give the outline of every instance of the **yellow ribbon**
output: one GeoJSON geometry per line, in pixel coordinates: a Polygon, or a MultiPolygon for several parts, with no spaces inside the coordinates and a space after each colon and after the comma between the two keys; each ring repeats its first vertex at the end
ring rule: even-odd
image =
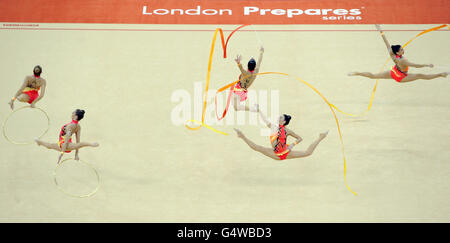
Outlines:
{"type": "Polygon", "coordinates": [[[207,102],[207,94],[209,89],[210,77],[212,63],[212,59],[214,55],[214,49],[217,36],[218,33],[220,33],[221,40],[224,57],[225,58],[227,57],[227,53],[226,51],[228,42],[233,34],[240,29],[249,25],[245,24],[240,26],[231,32],[226,41],[225,41],[223,33],[223,31],[220,27],[216,29],[214,34],[210,52],[207,75],[204,99],[202,113],[202,118],[201,122],[194,120],[188,120],[187,123],[192,122],[200,125],[197,127],[192,127],[185,124],[185,127],[191,130],[197,130],[201,128],[202,126],[211,130],[217,133],[225,135],[229,134],[215,129],[205,124],[204,121],[205,114],[207,102]]]}
{"type": "Polygon", "coordinates": [[[224,135],[229,135],[225,133],[212,128],[204,123],[204,119],[205,115],[207,100],[207,96],[209,88],[210,76],[212,61],[217,34],[218,33],[220,32],[222,40],[222,44],[224,44],[223,32],[221,28],[217,28],[214,34],[210,52],[207,75],[205,91],[202,113],[202,118],[201,122],[194,120],[190,120],[186,122],[193,122],[198,124],[200,125],[196,127],[192,127],[186,124],[185,123],[185,127],[191,130],[197,130],[201,128],[202,126],[207,128],[213,131],[224,135]]]}
{"type": "Polygon", "coordinates": [[[186,122],[190,122],[194,123],[199,124],[199,126],[194,128],[192,128],[187,125],[184,125],[189,129],[194,130],[198,130],[199,128],[203,126],[204,127],[209,129],[217,133],[224,135],[229,135],[229,134],[218,130],[206,124],[206,123],[194,120],[189,120],[186,122]]]}

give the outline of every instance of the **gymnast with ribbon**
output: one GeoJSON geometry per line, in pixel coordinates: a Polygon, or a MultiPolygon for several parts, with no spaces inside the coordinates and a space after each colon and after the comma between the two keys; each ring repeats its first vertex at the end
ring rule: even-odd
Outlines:
{"type": "Polygon", "coordinates": [[[448,73],[446,72],[435,74],[408,73],[409,67],[413,67],[417,68],[428,67],[432,68],[434,64],[416,64],[411,62],[403,57],[404,51],[403,47],[400,45],[390,45],[384,33],[381,28],[377,23],[376,27],[378,31],[380,31],[382,37],[391,58],[395,64],[390,71],[386,71],[374,74],[369,72],[352,72],[347,75],[352,76],[361,76],[366,77],[372,79],[389,79],[391,78],[400,83],[409,82],[421,79],[428,80],[434,79],[440,77],[447,77],[448,73]]]}
{"type": "Polygon", "coordinates": [[[42,141],[38,139],[35,140],[38,145],[46,147],[48,149],[53,149],[60,152],[58,160],[58,165],[65,152],[66,153],[70,153],[72,150],[76,150],[75,155],[75,160],[79,160],[78,152],[80,148],[87,147],[97,147],[100,145],[97,143],[80,142],[80,137],[81,127],[79,123],[84,117],[85,111],[78,109],[72,113],[72,121],[69,123],[64,125],[61,129],[59,136],[59,143],[47,143],[42,141]],[[76,143],[72,143],[71,135],[76,134],[76,143]]]}
{"type": "Polygon", "coordinates": [[[15,100],[19,100],[21,102],[25,102],[30,104],[33,109],[36,103],[44,97],[45,93],[46,84],[46,80],[41,77],[42,69],[38,64],[33,70],[34,76],[26,76],[24,82],[20,88],[12,98],[9,104],[12,110],[14,110],[14,104],[15,100]],[[41,90],[40,95],[39,90],[41,90]]]}
{"type": "Polygon", "coordinates": [[[264,49],[261,45],[260,51],[260,55],[257,62],[254,58],[250,59],[247,65],[247,70],[245,70],[240,62],[241,60],[241,55],[237,55],[235,60],[238,65],[239,69],[241,73],[239,76],[239,82],[237,82],[235,86],[232,87],[230,93],[233,97],[233,106],[236,111],[247,111],[258,112],[258,106],[250,108],[246,105],[239,104],[247,99],[248,88],[253,84],[259,71],[264,51],[264,49]]]}
{"type": "Polygon", "coordinates": [[[277,125],[272,124],[263,113],[259,111],[261,118],[272,131],[272,135],[270,136],[271,148],[261,146],[256,144],[250,140],[238,129],[233,129],[237,132],[237,136],[242,139],[247,143],[250,148],[265,155],[266,156],[276,160],[294,159],[299,158],[310,156],[314,151],[320,142],[327,136],[328,132],[321,133],[317,139],[310,145],[306,151],[292,151],[293,147],[302,141],[303,139],[293,131],[286,127],[290,122],[291,116],[284,114],[279,117],[277,125]],[[287,144],[287,140],[288,136],[293,136],[296,140],[295,142],[289,145],[287,144]]]}

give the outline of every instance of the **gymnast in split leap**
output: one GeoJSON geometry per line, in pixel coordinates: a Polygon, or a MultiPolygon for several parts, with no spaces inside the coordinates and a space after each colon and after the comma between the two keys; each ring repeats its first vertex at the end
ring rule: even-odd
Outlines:
{"type": "Polygon", "coordinates": [[[46,147],[48,149],[52,149],[60,152],[58,159],[58,163],[60,162],[62,157],[65,153],[69,153],[73,150],[75,150],[75,160],[79,160],[78,152],[80,148],[87,147],[97,147],[100,145],[97,143],[80,142],[81,127],[79,123],[81,119],[83,119],[85,112],[84,110],[76,109],[72,114],[72,121],[66,124],[62,127],[59,135],[59,139],[58,143],[50,143],[44,142],[38,139],[35,140],[37,145],[46,147]],[[76,143],[72,143],[72,139],[71,138],[74,133],[76,136],[76,143]]]}
{"type": "Polygon", "coordinates": [[[395,64],[390,71],[386,71],[378,73],[362,72],[352,72],[347,75],[352,76],[361,76],[366,77],[372,79],[391,79],[391,78],[400,83],[410,82],[421,79],[425,80],[429,80],[441,77],[447,77],[448,73],[449,72],[445,72],[437,74],[408,73],[409,67],[420,68],[424,67],[428,67],[432,68],[434,64],[416,64],[411,62],[404,57],[404,50],[401,45],[390,45],[384,33],[381,28],[377,23],[376,27],[378,31],[380,31],[382,37],[391,58],[395,64]]]}
{"type": "Polygon", "coordinates": [[[284,114],[280,116],[277,125],[272,124],[263,113],[259,111],[261,117],[268,127],[272,129],[273,133],[270,137],[271,148],[262,146],[256,144],[250,140],[238,129],[233,129],[237,132],[237,136],[242,139],[247,143],[250,148],[265,155],[266,156],[276,160],[294,159],[299,158],[310,156],[314,151],[320,142],[327,136],[328,132],[321,133],[317,139],[308,147],[306,151],[292,151],[293,147],[302,141],[303,139],[298,135],[287,127],[291,120],[291,116],[284,114]],[[295,142],[289,145],[287,144],[287,140],[288,136],[293,136],[296,140],[295,142]]]}

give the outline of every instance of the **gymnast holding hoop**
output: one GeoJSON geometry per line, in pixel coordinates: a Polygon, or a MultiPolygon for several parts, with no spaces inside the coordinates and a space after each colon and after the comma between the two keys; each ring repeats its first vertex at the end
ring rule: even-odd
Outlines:
{"type": "Polygon", "coordinates": [[[44,142],[38,139],[35,140],[37,145],[46,147],[48,149],[53,149],[60,152],[58,159],[58,165],[65,152],[66,153],[70,153],[72,150],[76,150],[75,155],[75,160],[79,160],[78,152],[80,148],[87,147],[97,147],[100,145],[97,143],[80,142],[80,137],[81,127],[79,123],[84,117],[85,111],[78,109],[72,113],[72,121],[69,123],[64,125],[61,129],[59,136],[59,143],[50,143],[44,142]],[[75,133],[77,142],[72,144],[71,136],[75,133]]]}
{"type": "Polygon", "coordinates": [[[45,94],[46,86],[46,80],[41,77],[42,70],[41,66],[38,65],[33,68],[33,76],[26,76],[24,81],[22,85],[16,93],[8,103],[10,107],[13,111],[5,120],[2,128],[3,134],[7,141],[17,145],[24,145],[31,144],[32,141],[23,142],[15,141],[7,135],[7,123],[9,119],[17,112],[24,109],[29,108],[40,110],[44,114],[47,119],[47,128],[38,138],[44,136],[48,130],[50,125],[50,119],[48,115],[44,110],[34,105],[43,98],[45,94]],[[24,106],[14,110],[14,104],[15,100],[22,102],[29,103],[31,106],[24,106]]]}
{"type": "Polygon", "coordinates": [[[20,102],[25,102],[30,104],[33,109],[36,103],[44,97],[45,93],[46,84],[46,80],[41,77],[42,69],[40,65],[36,65],[33,70],[34,76],[26,76],[24,82],[20,88],[12,98],[9,104],[12,110],[14,110],[14,102],[17,98],[20,102]],[[39,95],[40,89],[41,91],[39,95]]]}

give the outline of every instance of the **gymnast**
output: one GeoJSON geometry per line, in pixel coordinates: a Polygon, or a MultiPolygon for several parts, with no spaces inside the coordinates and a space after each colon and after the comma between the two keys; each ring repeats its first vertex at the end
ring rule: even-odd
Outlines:
{"type": "Polygon", "coordinates": [[[380,31],[382,37],[391,58],[395,64],[390,71],[386,71],[374,74],[369,72],[352,72],[347,75],[352,76],[361,76],[366,77],[372,79],[389,79],[391,78],[400,83],[410,82],[421,79],[428,80],[434,79],[440,77],[447,77],[448,72],[436,74],[409,73],[408,72],[409,67],[413,67],[417,68],[428,67],[432,68],[434,64],[416,64],[411,62],[404,57],[404,50],[401,45],[390,45],[384,33],[381,28],[377,23],[376,27],[378,31],[380,31]]]}
{"type": "Polygon", "coordinates": [[[271,123],[263,113],[259,111],[261,117],[268,127],[275,131],[270,137],[271,144],[271,148],[261,146],[256,144],[250,140],[238,129],[233,129],[237,132],[237,136],[242,139],[247,143],[250,148],[262,154],[275,160],[280,160],[300,158],[310,156],[316,148],[321,141],[327,136],[328,132],[321,133],[317,139],[310,145],[306,151],[292,151],[293,147],[302,141],[303,139],[293,131],[286,127],[290,122],[291,116],[284,114],[279,117],[278,124],[277,126],[271,123]],[[287,143],[287,137],[289,136],[296,138],[295,142],[289,145],[287,143]]]}
{"type": "Polygon", "coordinates": [[[26,76],[24,82],[20,88],[12,98],[9,104],[12,110],[14,109],[14,102],[17,98],[20,102],[25,102],[30,104],[33,109],[36,103],[44,97],[45,93],[46,84],[46,80],[41,77],[42,68],[38,65],[33,68],[33,76],[26,76]],[[42,87],[42,90],[39,95],[39,91],[42,87]]]}
{"type": "Polygon", "coordinates": [[[64,125],[61,129],[59,136],[59,143],[47,143],[42,141],[38,139],[35,140],[38,145],[46,147],[48,149],[53,149],[57,151],[61,152],[58,161],[58,165],[65,152],[66,153],[70,153],[72,150],[76,150],[75,155],[75,160],[79,160],[78,152],[80,148],[87,147],[97,147],[100,145],[97,143],[80,142],[80,137],[81,127],[79,124],[80,120],[83,119],[85,112],[84,110],[76,109],[72,114],[72,121],[69,123],[64,125]],[[72,144],[71,136],[75,133],[77,142],[72,144]]]}

